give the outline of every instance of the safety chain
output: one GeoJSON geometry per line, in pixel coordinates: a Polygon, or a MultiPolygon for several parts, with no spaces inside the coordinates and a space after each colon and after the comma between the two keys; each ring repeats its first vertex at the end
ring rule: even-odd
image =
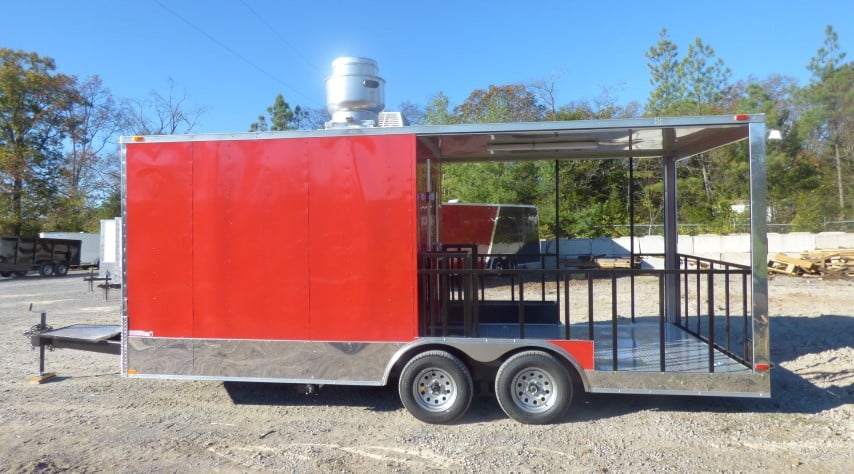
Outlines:
{"type": "MultiPolygon", "coordinates": [[[[28,338],[32,342],[32,338],[39,335],[53,330],[52,326],[45,324],[35,324],[30,329],[23,332],[23,335],[28,338]]],[[[51,343],[46,346],[50,351],[55,351],[55,348],[51,343]]],[[[34,349],[37,347],[33,344],[30,348],[34,349]]]]}

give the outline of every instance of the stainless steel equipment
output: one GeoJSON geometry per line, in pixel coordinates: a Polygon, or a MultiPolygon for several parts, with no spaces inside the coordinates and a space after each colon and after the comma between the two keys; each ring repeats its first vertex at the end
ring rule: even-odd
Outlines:
{"type": "Polygon", "coordinates": [[[339,57],[332,62],[332,74],[326,79],[327,109],[332,117],[331,121],[326,123],[326,128],[331,128],[361,126],[376,126],[379,112],[384,109],[384,92],[385,80],[379,77],[377,62],[371,59],[359,57],[339,57]]]}

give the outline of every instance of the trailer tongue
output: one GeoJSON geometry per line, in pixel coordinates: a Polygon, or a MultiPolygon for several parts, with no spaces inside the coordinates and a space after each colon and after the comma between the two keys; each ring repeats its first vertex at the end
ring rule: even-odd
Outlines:
{"type": "Polygon", "coordinates": [[[58,329],[45,331],[33,336],[30,343],[38,347],[48,346],[54,348],[65,348],[119,355],[121,351],[121,325],[105,325],[75,324],[58,329]]]}

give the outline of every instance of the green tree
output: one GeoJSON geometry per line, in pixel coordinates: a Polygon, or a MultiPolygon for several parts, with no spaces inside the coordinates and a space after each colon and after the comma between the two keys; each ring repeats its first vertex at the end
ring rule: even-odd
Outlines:
{"type": "MultiPolygon", "coordinates": [[[[711,47],[698,38],[688,46],[686,55],[680,59],[677,46],[669,38],[666,29],[662,29],[658,43],[646,52],[652,88],[646,107],[646,115],[697,115],[730,112],[732,108],[730,78],[731,73],[711,47]]],[[[720,227],[720,221],[729,221],[729,204],[715,188],[719,178],[717,172],[723,169],[719,164],[722,159],[720,150],[696,155],[680,162],[678,185],[680,192],[680,217],[689,222],[720,227]]],[[[642,187],[651,186],[649,194],[641,190],[643,206],[651,205],[657,208],[642,210],[647,216],[661,216],[662,201],[658,200],[657,181],[646,178],[660,177],[660,172],[654,169],[656,163],[646,160],[638,164],[639,183],[642,187]]]]}
{"type": "Polygon", "coordinates": [[[62,157],[62,141],[67,128],[73,105],[81,102],[72,77],[56,73],[54,60],[37,54],[0,48],[0,198],[0,228],[6,233],[17,235],[31,235],[37,232],[39,219],[50,210],[60,178],[60,164],[62,157]]]}
{"type": "Polygon", "coordinates": [[[258,121],[251,124],[249,130],[251,132],[278,131],[299,129],[303,123],[309,120],[309,113],[298,106],[292,109],[288,103],[284,99],[282,94],[278,94],[275,99],[273,105],[267,108],[267,112],[269,117],[269,124],[265,116],[261,115],[258,117],[258,121]]]}
{"type": "MultiPolygon", "coordinates": [[[[798,214],[809,212],[799,207],[799,203],[809,202],[820,188],[822,171],[817,160],[803,146],[803,136],[795,119],[797,114],[793,96],[797,86],[794,78],[771,74],[767,79],[736,83],[733,87],[736,105],[735,113],[765,113],[767,128],[782,132],[782,139],[766,142],[767,186],[769,212],[774,222],[792,222],[798,214]]],[[[729,148],[732,152],[724,155],[725,159],[720,164],[719,178],[721,182],[719,189],[728,191],[732,200],[746,201],[748,190],[748,169],[747,152],[743,145],[729,148]]],[[[746,216],[741,219],[746,223],[746,216]]]]}
{"type": "Polygon", "coordinates": [[[518,122],[530,122],[542,120],[545,112],[545,107],[540,104],[534,94],[521,84],[499,86],[491,85],[486,89],[478,89],[472,92],[462,104],[454,109],[460,123],[495,123],[518,122]]]}
{"type": "Polygon", "coordinates": [[[432,97],[425,108],[424,124],[431,125],[447,125],[456,123],[456,119],[450,109],[450,102],[448,97],[441,90],[438,94],[432,97]]]}
{"type": "Polygon", "coordinates": [[[704,43],[701,38],[697,38],[688,48],[685,56],[680,64],[679,70],[683,85],[681,88],[685,93],[682,111],[695,115],[724,113],[723,104],[729,88],[730,69],[725,66],[723,60],[717,57],[712,47],[704,43]]]}
{"type": "Polygon", "coordinates": [[[809,132],[810,143],[816,154],[832,163],[835,168],[836,194],[838,206],[838,218],[843,219],[852,212],[849,208],[854,207],[845,198],[852,184],[852,153],[854,153],[854,129],[852,123],[854,113],[854,62],[844,63],[846,53],[840,50],[838,35],[831,26],[827,26],[823,45],[811,60],[808,67],[812,74],[811,82],[802,92],[801,98],[808,108],[802,116],[802,123],[809,132]]]}
{"type": "Polygon", "coordinates": [[[651,116],[688,114],[697,115],[725,112],[729,95],[731,71],[725,65],[722,59],[717,57],[712,47],[704,43],[701,38],[697,38],[688,47],[685,56],[680,59],[677,45],[670,40],[665,27],[660,32],[659,42],[647,51],[646,56],[652,89],[646,105],[646,114],[651,116]]]}
{"type": "Polygon", "coordinates": [[[424,108],[417,104],[407,101],[405,101],[398,105],[398,109],[401,113],[407,125],[416,126],[425,124],[426,116],[426,112],[424,108]]]}
{"type": "MultiPolygon", "coordinates": [[[[492,162],[444,165],[442,169],[443,181],[443,200],[459,199],[465,202],[476,202],[518,204],[534,204],[539,201],[541,177],[537,162],[492,162]]],[[[449,123],[492,123],[542,120],[544,110],[534,95],[522,85],[491,86],[473,91],[465,101],[454,109],[454,115],[449,114],[447,97],[440,93],[428,105],[426,111],[427,120],[449,123]]]]}
{"type": "Polygon", "coordinates": [[[126,123],[117,102],[98,76],[93,76],[84,81],[75,83],[75,87],[82,100],[72,105],[67,125],[68,129],[65,143],[60,185],[58,192],[58,201],[45,218],[43,230],[75,231],[96,231],[100,227],[94,211],[111,193],[119,194],[120,161],[113,146],[120,131],[126,123]]]}
{"type": "Polygon", "coordinates": [[[670,40],[666,28],[662,28],[659,34],[659,42],[648,50],[645,55],[648,61],[647,65],[650,75],[649,83],[652,87],[646,108],[647,114],[654,116],[667,114],[676,106],[682,102],[685,94],[685,85],[682,79],[682,67],[678,58],[678,46],[670,40]]]}

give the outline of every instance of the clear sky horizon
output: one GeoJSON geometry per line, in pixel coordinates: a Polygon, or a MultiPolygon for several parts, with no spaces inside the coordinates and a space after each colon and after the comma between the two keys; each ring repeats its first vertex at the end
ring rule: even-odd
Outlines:
{"type": "Polygon", "coordinates": [[[579,2],[569,1],[506,2],[502,1],[361,2],[136,0],[91,0],[83,1],[33,0],[3,2],[0,47],[23,50],[55,58],[58,72],[84,78],[97,74],[117,98],[142,99],[152,91],[165,95],[172,79],[177,94],[188,94],[188,103],[206,108],[194,133],[245,132],[280,92],[291,105],[325,108],[325,80],[331,70],[331,61],[340,56],[362,56],[378,60],[380,76],[386,80],[386,110],[397,110],[403,100],[424,105],[441,90],[458,106],[475,88],[556,78],[557,104],[596,98],[605,88],[618,103],[645,102],[650,88],[645,52],[659,41],[659,31],[665,26],[682,56],[697,36],[710,46],[732,71],[732,81],[778,74],[795,77],[802,86],[809,82],[808,63],[823,43],[827,24],[834,26],[847,61],[852,59],[854,39],[854,2],[841,0],[688,2],[668,0],[579,2]]]}

